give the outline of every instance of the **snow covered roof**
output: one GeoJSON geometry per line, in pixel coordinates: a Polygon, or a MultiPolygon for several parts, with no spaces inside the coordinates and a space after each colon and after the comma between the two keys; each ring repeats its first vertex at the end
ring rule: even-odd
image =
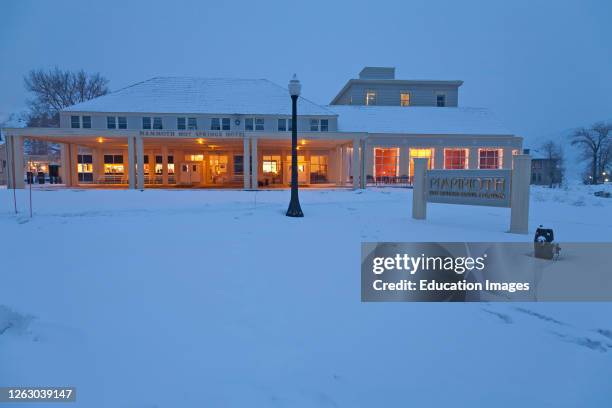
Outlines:
{"type": "Polygon", "coordinates": [[[398,134],[454,134],[477,135],[509,135],[514,134],[503,126],[499,120],[488,110],[483,108],[451,107],[415,107],[381,106],[331,105],[327,107],[338,114],[338,132],[358,132],[398,134]]]}
{"type": "MultiPolygon", "coordinates": [[[[287,89],[265,79],[213,79],[190,77],[155,77],[97,98],[68,107],[63,111],[72,112],[106,112],[129,113],[235,114],[291,115],[291,101],[287,89]]],[[[333,112],[304,98],[300,97],[298,101],[298,111],[300,115],[322,115],[334,116],[333,112]]]]}

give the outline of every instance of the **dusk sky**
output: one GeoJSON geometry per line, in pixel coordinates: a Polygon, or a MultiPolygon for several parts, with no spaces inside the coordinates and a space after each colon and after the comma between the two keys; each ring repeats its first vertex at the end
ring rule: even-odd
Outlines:
{"type": "Polygon", "coordinates": [[[19,1],[1,2],[0,50],[2,86],[0,96],[0,113],[4,116],[24,109],[27,95],[23,87],[23,76],[29,69],[53,67],[99,72],[109,79],[111,91],[154,76],[173,75],[182,76],[267,78],[284,86],[295,71],[303,84],[303,96],[327,105],[349,78],[355,78],[363,66],[395,66],[398,79],[460,79],[466,81],[460,89],[460,106],[490,107],[510,129],[531,141],[569,128],[588,125],[597,120],[612,120],[612,1],[388,1],[344,2],[309,0],[305,2],[231,1],[178,1],[167,2],[97,1],[19,1]]]}

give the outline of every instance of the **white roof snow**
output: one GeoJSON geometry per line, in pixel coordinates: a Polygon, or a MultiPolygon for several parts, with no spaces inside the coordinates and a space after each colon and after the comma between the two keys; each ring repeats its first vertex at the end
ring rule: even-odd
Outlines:
{"type": "MultiPolygon", "coordinates": [[[[72,112],[154,113],[187,114],[232,114],[291,115],[291,100],[287,89],[265,79],[213,79],[190,77],[155,77],[97,98],[68,107],[63,111],[72,112]]],[[[335,116],[333,112],[304,98],[300,97],[298,101],[298,114],[302,115],[335,116]]]]}
{"type": "Polygon", "coordinates": [[[474,135],[512,135],[513,133],[503,126],[499,120],[488,110],[483,108],[443,107],[418,107],[378,106],[332,105],[327,107],[338,114],[338,132],[360,132],[394,134],[451,134],[474,135]]]}

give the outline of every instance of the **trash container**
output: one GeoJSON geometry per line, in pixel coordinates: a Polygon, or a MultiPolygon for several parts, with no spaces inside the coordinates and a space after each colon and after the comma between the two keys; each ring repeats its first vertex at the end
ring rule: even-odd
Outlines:
{"type": "Polygon", "coordinates": [[[51,184],[58,184],[60,183],[59,178],[59,166],[57,165],[49,165],[49,179],[51,184]]]}
{"type": "Polygon", "coordinates": [[[544,228],[541,224],[536,230],[534,241],[534,256],[537,258],[550,260],[554,258],[554,255],[558,253],[559,246],[553,242],[554,240],[554,231],[550,228],[544,228]]]}
{"type": "Polygon", "coordinates": [[[38,172],[37,175],[37,180],[38,184],[45,184],[45,173],[43,172],[38,172]]]}
{"type": "Polygon", "coordinates": [[[28,171],[26,175],[27,177],[27,184],[33,184],[34,175],[33,172],[29,171],[28,171]]]}

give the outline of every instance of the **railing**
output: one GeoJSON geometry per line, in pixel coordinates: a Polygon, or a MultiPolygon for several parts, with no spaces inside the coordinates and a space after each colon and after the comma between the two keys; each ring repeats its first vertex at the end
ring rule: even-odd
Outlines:
{"type": "Polygon", "coordinates": [[[405,187],[411,187],[413,184],[412,176],[407,176],[379,176],[375,177],[369,176],[367,178],[367,185],[382,186],[405,187]]]}

